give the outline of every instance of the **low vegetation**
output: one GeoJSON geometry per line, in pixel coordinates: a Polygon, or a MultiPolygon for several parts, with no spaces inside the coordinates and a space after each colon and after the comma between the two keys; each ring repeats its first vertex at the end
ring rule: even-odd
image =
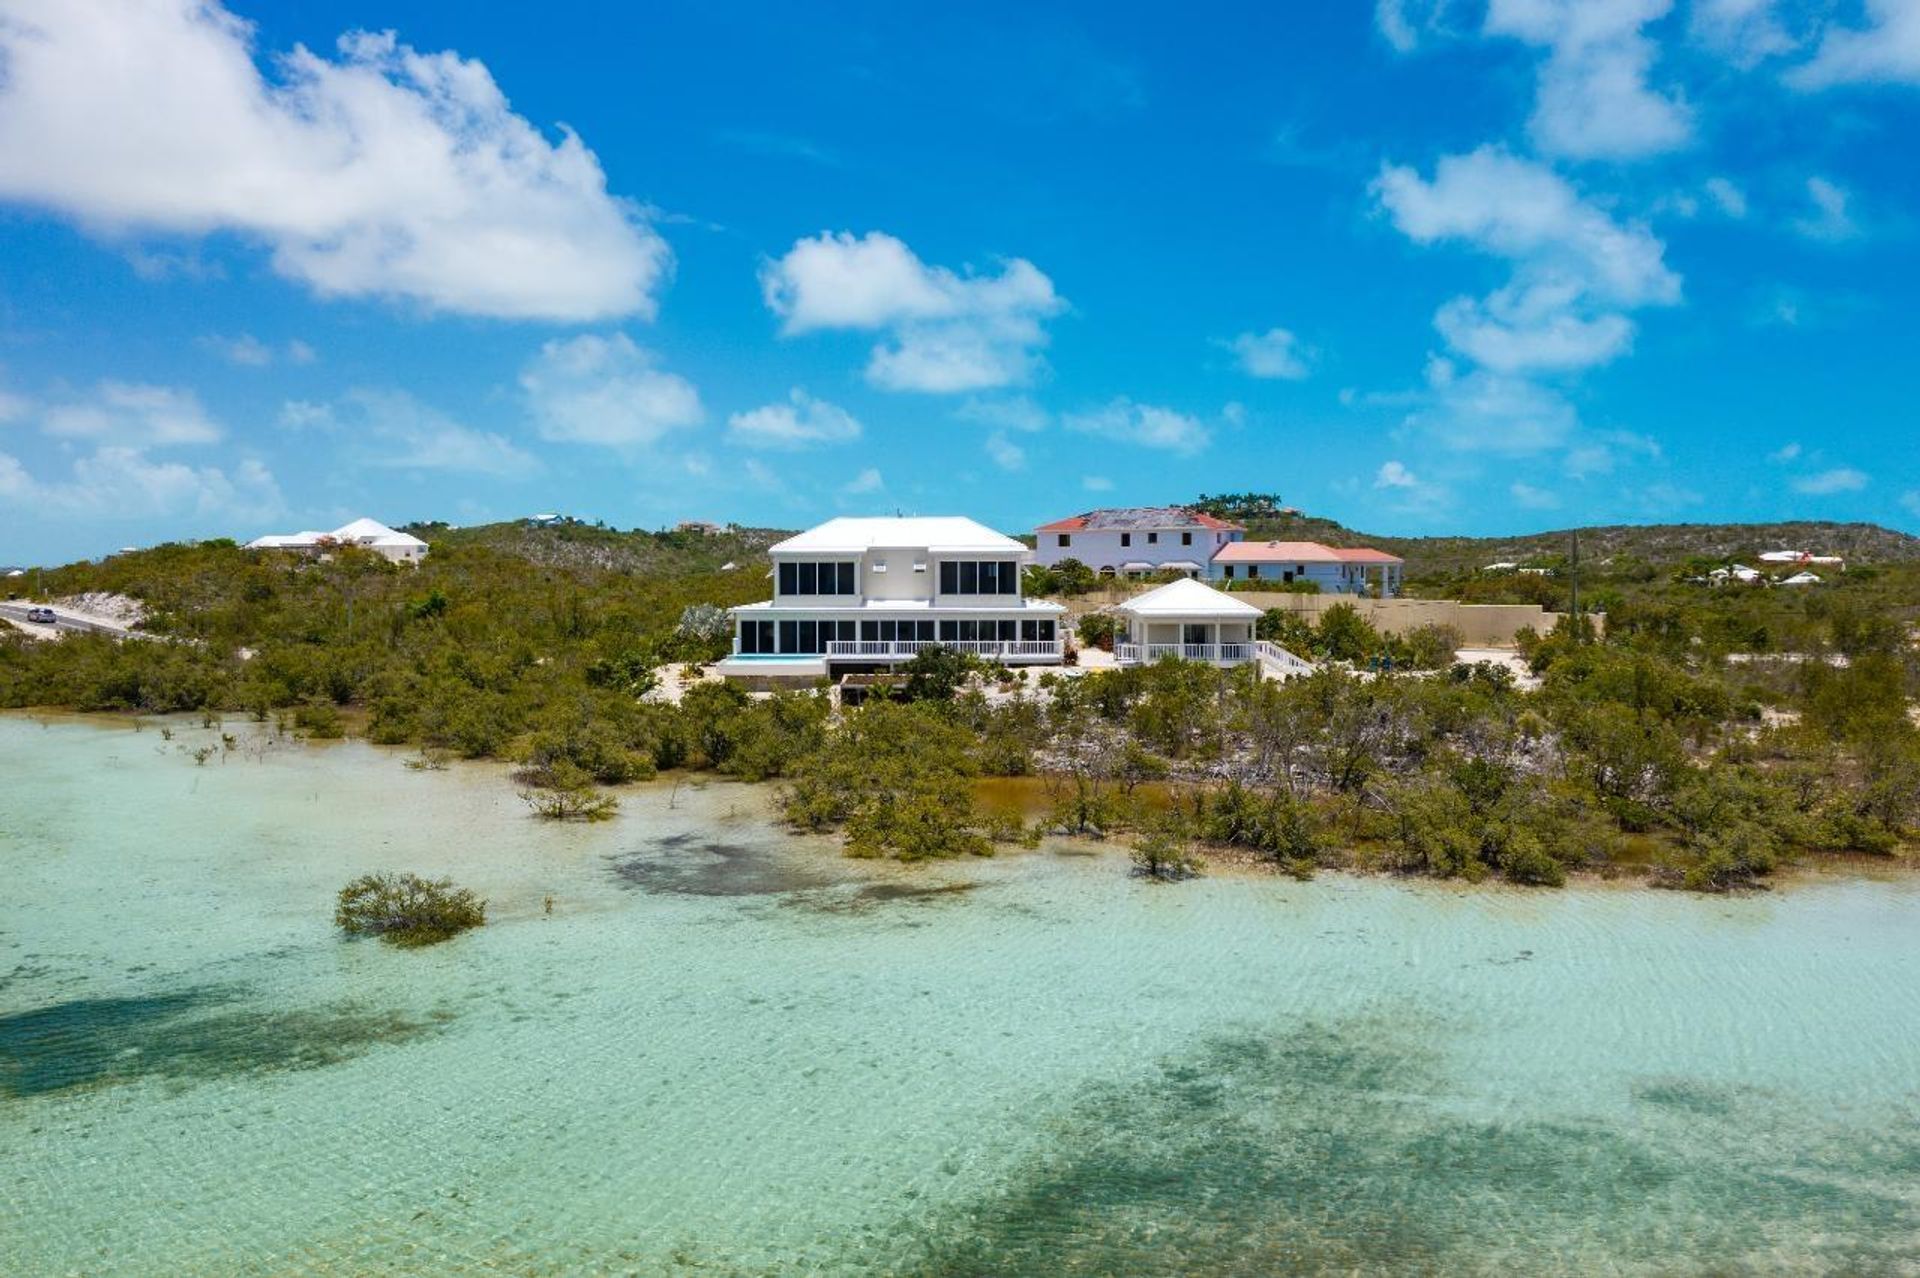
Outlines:
{"type": "Polygon", "coordinates": [[[335,917],[335,925],[351,936],[371,936],[402,947],[417,947],[438,943],[484,923],[486,903],[469,890],[455,887],[450,879],[428,880],[410,873],[365,875],[348,884],[339,894],[335,917]]]}
{"type": "MultiPolygon", "coordinates": [[[[718,609],[765,595],[764,559],[723,573],[710,560],[750,550],[703,535],[584,532],[588,563],[549,563],[503,534],[434,542],[426,564],[410,571],[348,552],[324,565],[247,552],[226,543],[164,548],[50,572],[62,594],[107,589],[141,600],[161,642],[123,643],[77,634],[54,644],[0,640],[0,704],[283,716],[311,737],[342,732],[419,748],[421,760],[508,760],[532,810],[552,820],[593,820],[613,814],[612,787],[687,768],[776,783],[794,828],[838,834],[852,854],[913,860],[976,855],[1052,833],[1125,841],[1153,880],[1179,877],[1193,856],[1236,858],[1304,877],[1327,867],[1552,886],[1575,874],[1632,875],[1677,888],[1718,891],[1760,884],[1782,863],[1824,853],[1890,855],[1911,848],[1920,819],[1920,732],[1913,721],[1920,566],[1901,561],[1856,566],[1820,589],[1706,589],[1683,562],[1647,566],[1619,555],[1582,580],[1584,597],[1607,608],[1605,627],[1571,623],[1525,638],[1526,688],[1504,666],[1455,664],[1458,635],[1439,627],[1388,637],[1352,606],[1334,605],[1314,623],[1283,609],[1263,616],[1259,632],[1325,667],[1286,684],[1172,659],[1147,668],[1047,674],[1031,687],[954,652],[929,651],[863,708],[841,712],[809,690],[756,698],[728,684],[695,684],[676,706],[652,698],[663,662],[713,659],[728,643],[718,609]],[[1024,820],[987,812],[976,797],[984,780],[1033,776],[1024,820]],[[629,541],[646,553],[648,576],[616,566],[629,541]]],[[[1082,625],[1083,643],[1110,638],[1100,619],[1082,625]]]]}

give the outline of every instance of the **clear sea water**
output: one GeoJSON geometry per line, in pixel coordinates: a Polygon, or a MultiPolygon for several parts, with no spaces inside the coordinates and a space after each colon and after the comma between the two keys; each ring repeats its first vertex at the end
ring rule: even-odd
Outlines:
{"type": "Polygon", "coordinates": [[[401,754],[359,745],[242,744],[197,766],[185,751],[218,738],[198,727],[0,719],[0,1274],[1477,1274],[1920,1274],[1920,893],[1910,880],[1826,879],[1737,900],[1599,887],[1537,893],[1344,878],[1217,877],[1170,887],[1131,881],[1122,853],[1061,847],[933,868],[870,867],[777,829],[764,790],[719,781],[632,789],[615,823],[560,829],[531,820],[498,769],[409,772],[401,754]],[[333,892],[374,868],[451,874],[492,900],[487,927],[425,952],[343,941],[330,927],[333,892]]]}

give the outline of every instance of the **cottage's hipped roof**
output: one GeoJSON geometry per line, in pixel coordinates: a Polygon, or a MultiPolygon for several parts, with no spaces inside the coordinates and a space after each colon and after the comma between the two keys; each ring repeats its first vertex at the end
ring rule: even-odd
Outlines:
{"type": "Polygon", "coordinates": [[[1373,548],[1336,548],[1309,541],[1242,541],[1223,546],[1212,556],[1215,563],[1333,563],[1400,564],[1404,562],[1401,558],[1373,548]]]}
{"type": "Polygon", "coordinates": [[[1135,617],[1202,617],[1232,620],[1246,620],[1261,617],[1261,610],[1189,577],[1170,583],[1116,605],[1116,612],[1135,617]]]}

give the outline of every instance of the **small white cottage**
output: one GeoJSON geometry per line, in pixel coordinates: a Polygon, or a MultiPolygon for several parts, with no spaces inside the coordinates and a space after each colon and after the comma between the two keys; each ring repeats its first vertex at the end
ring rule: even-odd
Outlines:
{"type": "Polygon", "coordinates": [[[1121,665],[1147,664],[1169,656],[1227,666],[1257,661],[1269,673],[1283,676],[1311,671],[1311,665],[1277,645],[1256,639],[1255,628],[1262,611],[1194,579],[1182,579],[1132,598],[1112,609],[1125,627],[1114,648],[1121,665]]]}

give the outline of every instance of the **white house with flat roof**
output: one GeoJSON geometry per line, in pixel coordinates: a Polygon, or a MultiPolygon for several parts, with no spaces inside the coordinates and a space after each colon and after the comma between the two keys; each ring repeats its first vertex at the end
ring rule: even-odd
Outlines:
{"type": "Polygon", "coordinates": [[[1147,664],[1170,657],[1229,667],[1257,661],[1265,672],[1284,677],[1312,671],[1311,665],[1282,647],[1256,638],[1256,626],[1261,610],[1198,581],[1187,579],[1172,582],[1127,600],[1111,610],[1124,625],[1125,635],[1115,643],[1115,655],[1121,665],[1147,664]]]}
{"type": "Polygon", "coordinates": [[[317,555],[345,546],[359,547],[395,563],[419,563],[429,548],[426,542],[409,534],[405,534],[369,518],[360,518],[330,532],[306,531],[294,534],[267,534],[246,543],[246,549],[265,549],[317,555]]]}
{"type": "Polygon", "coordinates": [[[1208,576],[1208,564],[1220,549],[1244,537],[1243,527],[1182,506],[1103,508],[1039,526],[1035,531],[1037,563],[1050,567],[1070,558],[1085,564],[1101,576],[1125,576],[1172,570],[1198,577],[1208,576]]]}
{"type": "Polygon", "coordinates": [[[1024,598],[1020,573],[1033,554],[1025,545],[964,517],[841,518],[835,519],[771,546],[774,598],[730,610],[735,626],[734,652],[716,667],[727,678],[805,678],[884,670],[931,646],[943,646],[1011,664],[1058,664],[1064,656],[1063,605],[1024,598]]]}

